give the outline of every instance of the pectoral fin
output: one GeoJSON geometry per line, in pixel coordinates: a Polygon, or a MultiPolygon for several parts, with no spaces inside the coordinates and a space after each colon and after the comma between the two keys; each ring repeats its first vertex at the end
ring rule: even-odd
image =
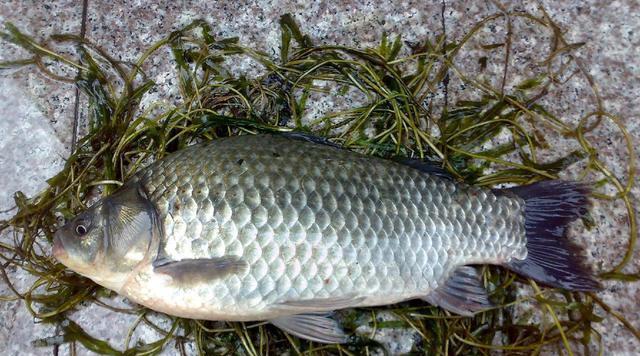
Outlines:
{"type": "Polygon", "coordinates": [[[467,266],[463,266],[458,268],[448,280],[442,285],[423,298],[425,301],[443,308],[457,314],[467,316],[471,316],[478,312],[493,307],[488,298],[487,292],[483,285],[479,273],[475,268],[467,266]]]}
{"type": "Polygon", "coordinates": [[[271,323],[286,332],[301,338],[312,341],[322,343],[347,343],[347,336],[339,325],[337,321],[329,317],[330,315],[326,313],[308,313],[302,314],[286,316],[270,320],[271,323]]]}
{"type": "Polygon", "coordinates": [[[168,275],[175,281],[179,283],[201,283],[224,277],[233,274],[243,274],[248,268],[248,263],[237,256],[222,256],[222,257],[203,259],[185,259],[177,261],[169,261],[162,258],[153,263],[155,272],[168,275]]]}

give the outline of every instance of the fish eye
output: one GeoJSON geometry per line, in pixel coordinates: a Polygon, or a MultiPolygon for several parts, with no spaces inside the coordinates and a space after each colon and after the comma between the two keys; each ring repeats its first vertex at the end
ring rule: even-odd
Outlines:
{"type": "Polygon", "coordinates": [[[75,231],[77,235],[82,236],[86,234],[88,230],[86,226],[81,223],[80,223],[75,227],[75,231]]]}

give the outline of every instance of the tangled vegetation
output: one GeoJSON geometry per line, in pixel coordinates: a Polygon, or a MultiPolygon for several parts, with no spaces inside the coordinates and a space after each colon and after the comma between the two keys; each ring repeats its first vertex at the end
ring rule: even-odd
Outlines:
{"type": "MultiPolygon", "coordinates": [[[[197,20],[149,47],[134,64],[119,62],[95,44],[75,35],[55,35],[40,43],[8,23],[1,37],[29,51],[29,59],[0,63],[2,69],[36,65],[45,76],[77,84],[89,101],[89,126],[62,171],[48,181],[48,188],[32,198],[16,192],[17,213],[9,220],[0,222],[0,230],[14,238],[0,241],[0,273],[14,294],[0,297],[0,301],[20,299],[38,321],[58,324],[61,337],[36,340],[35,346],[79,343],[89,349],[102,354],[155,354],[172,343],[183,354],[188,341],[202,354],[280,354],[285,351],[307,354],[345,354],[386,353],[384,347],[367,334],[356,334],[347,345],[320,345],[296,339],[264,323],[223,323],[167,317],[165,325],[157,325],[147,309],[135,306],[125,310],[104,304],[111,292],[67,270],[48,253],[59,215],[69,218],[85,208],[88,200],[100,186],[102,195],[109,193],[145,164],[196,142],[231,135],[296,130],[323,136],[346,147],[379,156],[421,157],[439,161],[455,177],[475,185],[524,184],[553,177],[576,161],[586,163],[579,177],[597,172],[595,199],[622,201],[627,209],[630,228],[626,252],[614,269],[599,272],[601,278],[636,282],[640,275],[621,272],[630,261],[637,237],[635,213],[629,194],[634,178],[634,165],[631,154],[626,184],[601,162],[587,134],[607,121],[617,125],[631,153],[630,138],[620,120],[604,110],[596,87],[582,64],[570,54],[580,45],[567,43],[559,29],[547,15],[502,11],[481,20],[456,43],[448,43],[443,36],[408,45],[399,38],[383,37],[379,47],[366,49],[314,44],[287,14],[281,18],[281,44],[279,58],[272,58],[231,38],[216,38],[207,22],[197,20]],[[541,65],[542,73],[508,87],[506,70],[497,87],[467,74],[456,63],[457,56],[470,40],[495,21],[517,19],[550,32],[549,56],[541,65]],[[86,303],[98,303],[117,312],[137,315],[122,349],[93,337],[67,316],[86,303]],[[593,109],[576,122],[566,123],[540,102],[569,72],[590,82],[594,99],[593,109]],[[176,104],[140,106],[141,99],[155,86],[144,71],[148,58],[169,48],[173,56],[180,98],[176,104]],[[552,149],[544,138],[548,132],[578,143],[580,148],[548,163],[538,159],[537,150],[552,149]],[[475,97],[434,108],[430,101],[453,78],[463,83],[475,97]],[[311,117],[307,114],[312,100],[353,96],[348,107],[311,117]],[[5,271],[11,264],[27,271],[38,278],[28,291],[15,290],[5,271]],[[262,74],[252,79],[233,72],[231,63],[242,57],[262,66],[262,74]],[[131,344],[133,332],[143,324],[163,335],[157,342],[131,344]],[[61,44],[73,45],[77,55],[62,54],[54,49],[61,44]],[[612,195],[597,193],[598,188],[608,185],[617,191],[612,195]]],[[[640,333],[593,293],[573,293],[540,287],[501,268],[484,267],[484,278],[496,307],[471,318],[458,317],[422,302],[409,302],[385,307],[348,310],[339,315],[347,333],[365,323],[375,331],[387,328],[412,328],[421,337],[412,345],[415,352],[430,354],[486,354],[497,351],[526,354],[537,353],[545,347],[561,347],[568,353],[602,349],[594,324],[602,320],[601,313],[610,313],[640,339],[640,333]],[[529,301],[554,321],[551,325],[515,312],[519,304],[529,301]],[[528,284],[535,290],[532,296],[518,297],[516,282],[528,284]],[[375,317],[381,310],[393,313],[395,320],[382,322],[375,317]]],[[[511,30],[503,42],[483,45],[483,51],[503,50],[505,63],[509,62],[511,30]]],[[[487,56],[477,60],[486,67],[487,56]]]]}

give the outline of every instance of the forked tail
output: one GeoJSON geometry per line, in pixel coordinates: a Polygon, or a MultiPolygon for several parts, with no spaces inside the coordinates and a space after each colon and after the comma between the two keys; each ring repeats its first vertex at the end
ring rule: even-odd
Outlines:
{"type": "Polygon", "coordinates": [[[569,241],[565,235],[566,225],[585,214],[589,205],[588,197],[590,190],[586,185],[574,182],[550,180],[504,190],[515,194],[525,200],[525,224],[528,255],[524,260],[513,260],[506,266],[517,273],[547,285],[575,291],[589,291],[599,289],[600,285],[593,277],[588,268],[583,267],[580,248],[569,241]]]}

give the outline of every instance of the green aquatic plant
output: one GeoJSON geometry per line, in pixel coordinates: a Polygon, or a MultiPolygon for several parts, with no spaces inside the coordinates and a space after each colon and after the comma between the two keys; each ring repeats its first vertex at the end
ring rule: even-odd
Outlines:
{"type": "MultiPolygon", "coordinates": [[[[287,14],[281,17],[281,45],[278,59],[239,43],[237,38],[216,38],[207,22],[197,20],[149,47],[134,64],[117,61],[95,44],[76,35],[55,35],[40,43],[9,23],[0,37],[29,51],[30,58],[0,64],[0,69],[35,65],[48,77],[76,84],[88,99],[89,123],[86,134],[79,139],[63,170],[47,181],[49,186],[33,198],[16,192],[17,214],[0,224],[0,231],[12,236],[13,241],[0,241],[0,274],[14,295],[0,296],[0,300],[21,299],[37,321],[59,325],[59,336],[35,341],[35,347],[78,343],[93,351],[105,354],[156,354],[171,342],[184,354],[186,341],[192,341],[200,354],[280,354],[285,351],[301,354],[347,354],[387,353],[381,344],[362,333],[346,345],[321,345],[299,340],[263,323],[221,323],[166,317],[141,307],[123,309],[104,304],[111,292],[67,270],[47,253],[60,216],[67,218],[86,208],[87,201],[97,193],[108,194],[146,163],[196,142],[232,135],[299,130],[323,136],[347,148],[382,157],[418,157],[437,161],[455,177],[475,185],[523,184],[554,177],[572,163],[584,162],[579,178],[597,172],[596,186],[612,185],[616,194],[594,193],[594,199],[622,201],[626,208],[630,231],[626,250],[615,267],[599,274],[601,278],[636,282],[640,274],[622,272],[631,260],[637,237],[635,209],[629,196],[635,173],[630,137],[620,119],[605,111],[595,84],[582,63],[570,54],[581,44],[567,43],[557,25],[543,12],[542,17],[522,12],[502,11],[481,20],[457,42],[447,43],[445,35],[408,45],[398,38],[383,37],[378,47],[362,49],[342,46],[316,45],[287,14]],[[549,56],[539,65],[545,70],[518,83],[506,83],[512,31],[500,42],[481,46],[484,52],[504,50],[504,67],[496,88],[489,80],[467,73],[455,63],[463,48],[487,26],[501,19],[509,24],[517,19],[551,32],[549,56]],[[117,312],[137,315],[121,350],[86,333],[82,327],[67,318],[67,313],[87,303],[96,303],[117,312]],[[587,80],[594,96],[593,110],[572,124],[557,117],[540,100],[570,72],[587,80]],[[167,48],[171,52],[181,99],[175,105],[152,103],[143,108],[139,103],[154,85],[143,70],[149,57],[167,48]],[[588,134],[609,120],[623,136],[629,152],[626,184],[601,162],[588,134]],[[433,106],[430,100],[453,78],[474,91],[474,98],[433,106]],[[578,143],[579,148],[549,163],[538,159],[538,150],[552,149],[544,136],[550,133],[578,143]],[[309,118],[309,107],[315,99],[351,97],[349,106],[309,118]],[[5,271],[10,264],[34,274],[36,282],[26,291],[17,291],[5,271]],[[239,57],[252,60],[264,70],[252,79],[233,72],[231,63],[239,57]],[[134,332],[142,324],[162,335],[155,342],[130,344],[134,332]],[[63,55],[53,48],[66,44],[76,48],[77,56],[63,55]],[[62,67],[77,75],[68,78],[55,69],[62,67]]],[[[456,316],[422,302],[411,301],[392,306],[341,311],[339,317],[348,332],[364,324],[372,329],[399,328],[412,329],[421,338],[412,346],[415,352],[431,354],[487,354],[495,351],[530,354],[555,346],[570,354],[580,346],[582,354],[599,345],[601,337],[592,325],[602,320],[600,313],[609,313],[640,339],[640,332],[593,293],[573,293],[540,287],[501,268],[483,267],[483,275],[496,307],[471,318],[456,316]],[[551,324],[515,309],[531,301],[534,311],[551,316],[551,324]],[[516,295],[516,282],[529,284],[533,293],[526,297],[516,295]],[[377,313],[388,311],[396,317],[390,321],[378,320],[377,313]]],[[[477,58],[481,68],[487,67],[488,55],[477,58]]]]}

